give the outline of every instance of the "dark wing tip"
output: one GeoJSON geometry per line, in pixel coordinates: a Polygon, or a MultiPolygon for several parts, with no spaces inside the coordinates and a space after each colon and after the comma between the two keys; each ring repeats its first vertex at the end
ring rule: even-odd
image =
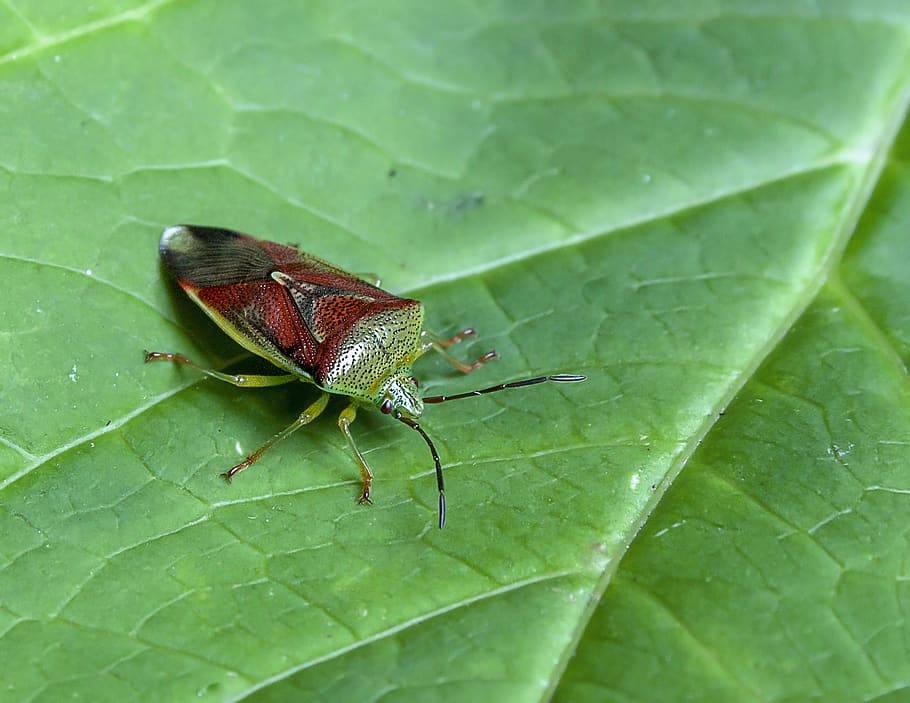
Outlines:
{"type": "Polygon", "coordinates": [[[243,236],[239,233],[228,229],[195,225],[178,224],[166,227],[161,236],[159,244],[159,251],[163,257],[170,253],[190,253],[195,249],[208,245],[225,243],[243,236]]]}
{"type": "Polygon", "coordinates": [[[269,272],[276,263],[264,248],[265,243],[235,231],[223,228],[193,225],[172,225],[163,230],[159,245],[160,258],[182,286],[197,288],[238,283],[269,280],[269,272]]]}

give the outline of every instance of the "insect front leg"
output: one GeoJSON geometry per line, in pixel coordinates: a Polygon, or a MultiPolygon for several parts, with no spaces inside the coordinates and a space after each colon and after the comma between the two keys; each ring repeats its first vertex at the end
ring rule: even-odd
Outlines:
{"type": "Polygon", "coordinates": [[[189,366],[206,375],[239,387],[251,388],[256,387],[266,387],[287,384],[301,378],[293,374],[270,375],[228,374],[204,368],[200,366],[182,354],[178,353],[152,352],[145,351],[145,362],[160,361],[166,361],[189,366]]]}
{"type": "Polygon", "coordinates": [[[448,348],[468,337],[476,335],[476,331],[472,328],[467,328],[447,339],[438,337],[425,330],[420,334],[421,345],[414,359],[433,349],[458,370],[466,374],[477,369],[485,363],[499,357],[494,350],[490,350],[473,362],[469,363],[464,362],[448,352],[448,348]]]}
{"type": "Polygon", "coordinates": [[[477,335],[475,328],[468,327],[458,332],[448,339],[438,338],[428,332],[424,331],[424,334],[429,337],[432,336],[439,345],[447,349],[453,345],[459,343],[469,337],[473,337],[477,335]]]}
{"type": "Polygon", "coordinates": [[[230,482],[235,475],[255,463],[264,453],[278,442],[286,438],[298,429],[311,422],[324,411],[329,399],[329,394],[322,393],[319,398],[304,410],[292,424],[285,428],[252,453],[243,461],[221,475],[230,482]]]}
{"type": "Polygon", "coordinates": [[[363,504],[365,503],[372,504],[370,497],[371,487],[373,475],[365,459],[357,447],[349,428],[350,424],[356,419],[357,407],[357,403],[352,403],[340,413],[338,420],[338,425],[354,454],[360,469],[362,478],[362,488],[360,496],[358,498],[358,503],[363,504]]]}

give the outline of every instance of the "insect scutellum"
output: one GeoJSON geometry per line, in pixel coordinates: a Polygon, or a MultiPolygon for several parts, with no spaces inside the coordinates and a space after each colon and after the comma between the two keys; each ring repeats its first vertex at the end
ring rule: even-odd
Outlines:
{"type": "Polygon", "coordinates": [[[439,492],[439,528],[444,527],[446,515],[442,466],[434,444],[418,421],[427,405],[546,382],[577,382],[586,377],[578,375],[549,375],[514,381],[458,394],[421,397],[410,366],[421,356],[432,349],[465,374],[498,357],[491,350],[469,364],[448,353],[449,347],[477,333],[470,327],[448,338],[436,337],[423,329],[423,306],[416,300],[396,297],[366,280],[295,248],[220,228],[177,224],[164,230],[159,247],[163,263],[191,299],[236,342],[286,372],[278,375],[230,374],[203,368],[179,353],[145,352],[145,362],[163,360],[190,366],[211,377],[245,388],[281,385],[299,380],[316,385],[323,392],[288,426],[223,474],[228,480],[257,461],[271,447],[323,413],[331,393],[351,398],[337,420],[360,468],[362,481],[359,503],[371,503],[372,472],[349,431],[359,407],[372,404],[420,434],[432,453],[439,492]]]}

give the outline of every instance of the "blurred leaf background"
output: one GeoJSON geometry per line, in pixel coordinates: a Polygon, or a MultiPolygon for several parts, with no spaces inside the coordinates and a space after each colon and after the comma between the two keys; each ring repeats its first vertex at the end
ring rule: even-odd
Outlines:
{"type": "Polygon", "coordinates": [[[417,2],[16,1],[0,4],[0,586],[0,653],[4,700],[490,700],[907,701],[910,678],[910,436],[909,131],[903,128],[910,89],[910,10],[903,1],[417,2]],[[430,328],[442,334],[475,325],[481,337],[456,350],[467,359],[495,346],[503,359],[461,379],[442,360],[425,358],[416,369],[426,391],[461,390],[548,371],[585,373],[583,385],[538,387],[428,409],[424,423],[440,447],[448,479],[449,525],[436,530],[433,468],[418,437],[365,410],[353,428],[377,475],[372,509],[356,506],[358,473],[330,414],[294,436],[229,487],[217,475],[290,421],[314,395],[306,386],[245,391],[200,379],[187,369],[142,364],[142,349],[181,351],[211,366],[262,370],[174,289],[158,268],[156,246],[162,227],[179,222],[218,225],[293,244],[354,271],[377,272],[388,289],[424,300],[430,328]]]}

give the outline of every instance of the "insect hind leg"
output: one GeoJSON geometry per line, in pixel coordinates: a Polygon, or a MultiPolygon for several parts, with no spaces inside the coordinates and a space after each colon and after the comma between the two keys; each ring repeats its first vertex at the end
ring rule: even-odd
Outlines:
{"type": "Polygon", "coordinates": [[[270,375],[248,374],[227,374],[202,367],[180,353],[154,352],[145,351],[145,362],[160,361],[169,361],[177,364],[189,366],[206,375],[242,388],[265,387],[283,385],[301,379],[293,374],[270,375]]]}

